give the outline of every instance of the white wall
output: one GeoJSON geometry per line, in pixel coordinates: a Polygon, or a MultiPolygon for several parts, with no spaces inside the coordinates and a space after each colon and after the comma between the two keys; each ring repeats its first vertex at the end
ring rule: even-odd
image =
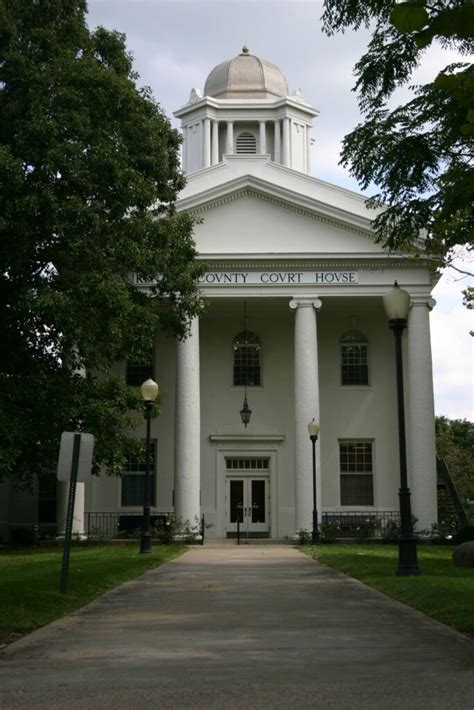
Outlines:
{"type": "Polygon", "coordinates": [[[319,347],[321,382],[321,426],[320,441],[323,473],[322,482],[322,503],[326,510],[339,510],[339,439],[360,439],[373,440],[374,479],[374,506],[382,510],[398,510],[399,467],[398,462],[398,434],[396,414],[394,358],[393,351],[393,336],[387,326],[379,299],[367,299],[367,304],[352,307],[349,299],[344,306],[341,302],[333,304],[326,298],[318,318],[320,341],[319,347]],[[340,381],[339,337],[353,327],[367,335],[369,348],[369,386],[341,386],[340,381]],[[355,326],[352,317],[356,316],[355,326]]]}
{"type": "MultiPolygon", "coordinates": [[[[278,536],[293,534],[294,479],[293,473],[293,315],[288,306],[288,298],[266,304],[257,300],[248,300],[248,329],[259,336],[262,346],[262,387],[248,387],[248,400],[252,413],[249,426],[245,430],[239,414],[244,399],[244,387],[233,387],[233,356],[232,343],[235,336],[243,330],[243,302],[211,305],[207,319],[203,319],[201,330],[201,364],[202,452],[201,478],[202,482],[202,506],[208,521],[217,526],[216,495],[220,488],[216,475],[223,475],[223,471],[215,471],[219,452],[224,451],[252,455],[274,456],[271,496],[274,502],[278,501],[278,521],[273,519],[273,535],[278,522],[278,536]],[[235,444],[211,442],[208,436],[218,434],[285,435],[282,443],[266,442],[255,444],[246,441],[235,444]]],[[[211,528],[208,535],[215,535],[215,529],[211,528]]]]}

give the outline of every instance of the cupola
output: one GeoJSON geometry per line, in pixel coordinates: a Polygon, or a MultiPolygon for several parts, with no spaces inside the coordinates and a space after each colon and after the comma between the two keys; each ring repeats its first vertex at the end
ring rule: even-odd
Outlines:
{"type": "Polygon", "coordinates": [[[306,103],[300,88],[290,94],[285,76],[277,66],[252,54],[245,45],[238,55],[215,66],[207,77],[203,93],[196,88],[192,89],[187,104],[173,114],[182,121],[183,141],[183,171],[189,175],[219,164],[228,164],[237,160],[247,162],[249,171],[263,160],[304,173],[310,174],[310,155],[312,119],[319,113],[306,103]]]}

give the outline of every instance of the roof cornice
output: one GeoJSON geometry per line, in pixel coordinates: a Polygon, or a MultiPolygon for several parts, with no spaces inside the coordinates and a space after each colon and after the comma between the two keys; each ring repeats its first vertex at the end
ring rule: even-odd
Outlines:
{"type": "Polygon", "coordinates": [[[319,115],[319,110],[315,109],[308,104],[294,99],[288,96],[280,98],[276,100],[262,99],[219,99],[212,97],[206,96],[198,100],[187,104],[173,113],[173,116],[180,118],[199,109],[210,107],[219,110],[227,110],[236,111],[241,110],[256,109],[268,111],[275,111],[279,109],[290,108],[315,117],[319,115]]]}
{"type": "Polygon", "coordinates": [[[272,268],[279,269],[286,268],[308,270],[328,268],[349,269],[360,268],[372,270],[401,268],[400,267],[411,269],[430,268],[435,267],[435,262],[428,257],[418,257],[408,254],[353,253],[349,254],[328,253],[328,254],[311,255],[301,254],[253,254],[245,257],[241,254],[232,255],[226,254],[200,254],[197,259],[204,262],[213,269],[220,268],[230,270],[272,268]]]}

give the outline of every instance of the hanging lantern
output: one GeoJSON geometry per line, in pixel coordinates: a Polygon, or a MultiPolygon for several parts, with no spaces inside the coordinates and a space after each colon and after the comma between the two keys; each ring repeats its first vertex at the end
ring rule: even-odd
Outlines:
{"type": "MultiPolygon", "coordinates": [[[[252,410],[249,408],[247,400],[247,393],[248,371],[248,362],[246,362],[245,365],[244,401],[240,414],[242,422],[246,428],[250,421],[252,410]]],[[[244,341],[246,345],[248,341],[247,328],[247,304],[244,300],[244,341]]],[[[248,357],[247,353],[245,357],[248,357]]]]}
{"type": "Polygon", "coordinates": [[[248,404],[246,394],[245,395],[245,396],[242,409],[240,411],[241,420],[245,427],[248,425],[251,417],[252,411],[249,407],[248,404]]]}

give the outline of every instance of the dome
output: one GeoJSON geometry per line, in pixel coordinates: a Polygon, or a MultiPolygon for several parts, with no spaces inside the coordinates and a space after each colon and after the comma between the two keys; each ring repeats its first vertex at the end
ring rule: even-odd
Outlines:
{"type": "Polygon", "coordinates": [[[258,57],[251,54],[248,48],[244,46],[241,53],[237,56],[218,65],[209,73],[205,84],[204,95],[222,99],[274,99],[288,96],[288,86],[284,76],[278,67],[258,57]]]}

